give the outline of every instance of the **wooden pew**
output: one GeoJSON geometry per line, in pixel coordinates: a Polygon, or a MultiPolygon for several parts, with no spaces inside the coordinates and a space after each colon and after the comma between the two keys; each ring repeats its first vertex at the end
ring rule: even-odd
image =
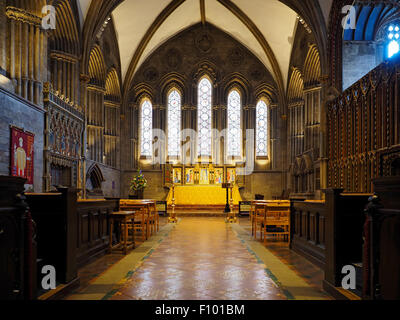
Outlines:
{"type": "MultiPolygon", "coordinates": [[[[325,277],[323,283],[323,288],[337,299],[348,298],[341,288],[343,279],[342,268],[347,265],[357,265],[362,262],[363,242],[363,227],[365,220],[364,209],[371,194],[349,193],[343,193],[343,189],[330,189],[324,190],[326,198],[325,255],[325,277]]],[[[352,293],[360,295],[359,288],[352,293]]]]}
{"type": "MultiPolygon", "coordinates": [[[[77,200],[77,190],[72,188],[58,188],[58,192],[46,193],[26,193],[27,202],[36,223],[38,255],[38,276],[43,265],[51,265],[56,268],[57,284],[63,284],[66,291],[79,284],[77,270],[98,257],[107,253],[109,242],[108,214],[118,208],[118,202],[103,200],[77,200]]],[[[40,287],[41,276],[37,280],[40,287]]]]}
{"type": "Polygon", "coordinates": [[[307,201],[291,200],[291,229],[290,248],[297,253],[303,256],[321,268],[325,268],[326,252],[326,208],[325,201],[307,201]]]}
{"type": "MultiPolygon", "coordinates": [[[[115,211],[119,211],[119,200],[90,199],[85,200],[79,200],[77,203],[77,261],[78,269],[91,261],[107,253],[109,242],[109,237],[110,233],[109,226],[109,215],[115,211]]],[[[115,232],[111,229],[111,233],[115,232]]]]}
{"type": "Polygon", "coordinates": [[[31,211],[32,217],[36,224],[37,255],[40,261],[38,265],[38,274],[40,275],[41,266],[50,265],[56,267],[56,278],[58,283],[66,284],[77,281],[78,277],[77,272],[77,263],[76,259],[77,251],[77,191],[74,189],[62,188],[58,188],[58,192],[50,193],[27,193],[26,198],[31,211]]]}
{"type": "Polygon", "coordinates": [[[4,301],[11,300],[29,300],[36,298],[36,249],[32,233],[29,241],[27,229],[28,221],[32,220],[28,216],[27,205],[24,200],[23,194],[25,179],[16,177],[0,176],[0,300],[4,301]]]}
{"type": "Polygon", "coordinates": [[[371,198],[366,209],[367,220],[364,227],[366,242],[363,260],[363,298],[373,300],[400,300],[400,237],[399,233],[400,227],[400,176],[386,177],[373,180],[374,187],[377,197],[371,198]]]}

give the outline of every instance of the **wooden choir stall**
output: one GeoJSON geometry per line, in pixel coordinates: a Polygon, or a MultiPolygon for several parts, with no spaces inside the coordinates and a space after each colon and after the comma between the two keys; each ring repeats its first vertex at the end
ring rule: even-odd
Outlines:
{"type": "Polygon", "coordinates": [[[58,188],[57,192],[43,193],[24,193],[24,179],[0,176],[0,280],[2,284],[0,288],[0,299],[4,300],[27,299],[56,299],[78,286],[80,282],[78,274],[79,269],[102,256],[118,248],[124,254],[128,254],[130,249],[134,250],[137,239],[144,241],[159,231],[160,226],[156,200],[95,199],[91,200],[77,200],[77,190],[72,188],[58,188]],[[54,266],[56,270],[56,279],[57,289],[50,292],[41,288],[42,268],[47,265],[54,266]]]}

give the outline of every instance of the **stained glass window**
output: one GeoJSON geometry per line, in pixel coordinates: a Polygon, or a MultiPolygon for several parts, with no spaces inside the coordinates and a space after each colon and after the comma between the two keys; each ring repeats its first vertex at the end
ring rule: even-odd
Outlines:
{"type": "Polygon", "coordinates": [[[399,43],[400,39],[400,30],[399,26],[395,25],[390,25],[388,28],[388,37],[389,41],[388,46],[388,57],[390,58],[396,54],[400,51],[400,47],[399,43]]]}
{"type": "Polygon", "coordinates": [[[261,99],[256,106],[256,156],[262,157],[268,155],[268,111],[267,104],[261,99]]]}
{"type": "Polygon", "coordinates": [[[141,104],[141,155],[144,156],[152,156],[152,104],[150,100],[146,99],[144,99],[141,104]]]}
{"type": "Polygon", "coordinates": [[[198,88],[198,156],[211,156],[212,134],[212,84],[207,78],[203,78],[199,83],[198,88]]]}
{"type": "Polygon", "coordinates": [[[181,139],[180,135],[181,125],[181,95],[176,89],[170,92],[168,99],[168,155],[171,157],[179,157],[181,153],[180,145],[181,139]]]}
{"type": "Polygon", "coordinates": [[[242,144],[241,115],[241,95],[236,89],[230,92],[228,99],[228,103],[227,112],[228,122],[227,126],[228,130],[227,135],[228,135],[227,144],[227,155],[229,156],[240,157],[241,155],[242,144]]]}

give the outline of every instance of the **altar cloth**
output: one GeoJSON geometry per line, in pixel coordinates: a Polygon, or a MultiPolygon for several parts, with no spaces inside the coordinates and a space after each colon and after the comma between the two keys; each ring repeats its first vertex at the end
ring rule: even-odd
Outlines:
{"type": "MultiPolygon", "coordinates": [[[[207,186],[198,185],[194,186],[175,186],[175,205],[226,205],[226,189],[224,189],[220,186],[207,186]]],[[[238,186],[234,186],[232,196],[234,205],[238,205],[240,200],[242,201],[238,186]]],[[[167,199],[168,206],[172,204],[172,189],[170,189],[167,199]]],[[[229,199],[230,197],[231,191],[229,191],[229,199]]]]}

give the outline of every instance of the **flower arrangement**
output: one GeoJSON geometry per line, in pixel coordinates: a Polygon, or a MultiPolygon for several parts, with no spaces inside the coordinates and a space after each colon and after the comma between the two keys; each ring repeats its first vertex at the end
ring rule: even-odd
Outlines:
{"type": "Polygon", "coordinates": [[[147,181],[144,176],[141,170],[138,170],[138,175],[134,177],[131,181],[130,186],[130,190],[134,192],[141,191],[143,191],[147,186],[147,181]]]}

